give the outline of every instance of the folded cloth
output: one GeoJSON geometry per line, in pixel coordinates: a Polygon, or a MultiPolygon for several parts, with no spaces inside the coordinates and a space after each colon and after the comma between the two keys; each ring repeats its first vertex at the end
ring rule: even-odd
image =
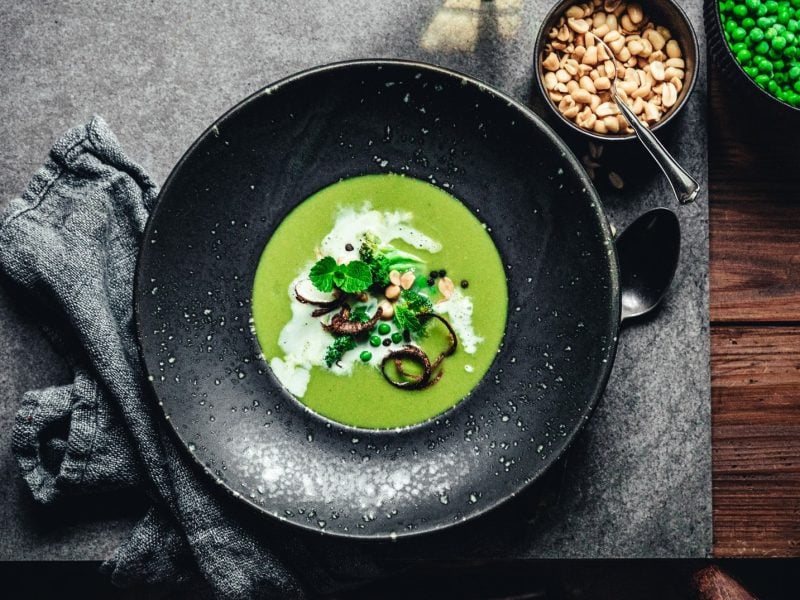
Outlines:
{"type": "Polygon", "coordinates": [[[285,561],[306,569],[313,561],[298,541],[271,538],[247,524],[242,511],[199,474],[168,433],[147,388],[136,346],[132,299],[135,264],[147,217],[157,197],[157,186],[141,168],[129,160],[103,120],[95,117],[89,124],[71,130],[55,144],[45,165],[35,174],[23,196],[11,202],[0,225],[0,268],[28,305],[35,307],[47,333],[74,371],[73,384],[25,393],[13,433],[13,452],[36,501],[50,504],[65,495],[138,486],[146,490],[154,503],[129,539],[103,567],[118,585],[190,581],[199,574],[209,583],[215,595],[224,598],[301,598],[305,591],[285,561]]]}

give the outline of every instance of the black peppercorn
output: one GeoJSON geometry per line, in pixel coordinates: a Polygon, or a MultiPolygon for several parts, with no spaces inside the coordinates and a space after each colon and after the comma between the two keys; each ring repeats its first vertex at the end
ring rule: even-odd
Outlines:
{"type": "Polygon", "coordinates": [[[382,342],[383,346],[388,346],[392,343],[390,338],[384,338],[382,342]]]}
{"type": "Polygon", "coordinates": [[[436,270],[434,270],[429,273],[429,278],[431,279],[435,279],[438,275],[438,271],[436,270]]]}
{"type": "Polygon", "coordinates": [[[439,277],[445,277],[447,272],[445,271],[447,270],[441,269],[443,270],[439,270],[438,273],[439,277]]]}
{"type": "Polygon", "coordinates": [[[435,282],[435,279],[432,277],[427,280],[427,285],[429,286],[433,286],[435,282]]]}
{"type": "Polygon", "coordinates": [[[468,288],[469,284],[469,282],[465,279],[463,280],[461,280],[460,284],[463,289],[464,289],[468,288]]]}
{"type": "Polygon", "coordinates": [[[347,243],[345,247],[346,251],[353,251],[354,247],[352,244],[348,243],[347,243]]]}

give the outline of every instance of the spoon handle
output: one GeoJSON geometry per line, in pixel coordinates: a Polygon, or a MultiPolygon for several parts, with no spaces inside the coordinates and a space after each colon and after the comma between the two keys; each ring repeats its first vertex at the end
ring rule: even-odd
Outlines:
{"type": "Polygon", "coordinates": [[[700,188],[696,180],[691,177],[670,154],[650,129],[644,126],[631,109],[618,94],[614,94],[614,98],[619,108],[637,135],[639,139],[663,172],[670,184],[676,197],[681,204],[689,204],[695,200],[700,188]]]}

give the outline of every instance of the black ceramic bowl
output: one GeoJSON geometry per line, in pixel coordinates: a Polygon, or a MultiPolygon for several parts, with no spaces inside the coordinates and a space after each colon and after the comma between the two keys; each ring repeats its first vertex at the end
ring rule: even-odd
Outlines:
{"type": "MultiPolygon", "coordinates": [[[[699,67],[698,42],[696,34],[684,10],[673,0],[644,0],[640,2],[646,15],[653,21],[668,28],[680,45],[686,66],[684,82],[676,103],[669,111],[664,118],[651,128],[653,132],[665,126],[679,113],[694,89],[699,67]]],[[[544,48],[548,40],[548,33],[563,14],[570,6],[581,3],[576,0],[559,0],[546,15],[538,32],[534,50],[534,74],[537,85],[545,103],[556,117],[571,129],[596,140],[604,142],[636,139],[635,134],[602,134],[582,128],[571,120],[563,116],[550,98],[544,85],[542,61],[544,48]]]]}
{"type": "Polygon", "coordinates": [[[350,62],[313,69],[266,87],[232,109],[201,135],[171,172],[148,223],[136,274],[135,313],[142,357],[155,394],[180,442],[213,479],[250,506],[289,523],[324,533],[369,538],[390,538],[438,529],[470,519],[505,501],[539,477],[565,450],[590,415],[605,386],[615,354],[620,308],[617,260],[613,240],[597,194],[571,151],[536,115],[516,101],[467,76],[420,63],[384,60],[350,62]],[[342,178],[391,171],[444,186],[485,223],[506,265],[510,307],[503,344],[486,376],[462,402],[432,421],[400,430],[355,430],[312,413],[282,388],[263,359],[250,327],[252,279],[264,245],[287,214],[308,196],[342,178]]]}
{"type": "Polygon", "coordinates": [[[718,66],[723,76],[734,85],[737,90],[741,91],[743,97],[748,99],[763,115],[772,115],[779,119],[785,117],[790,119],[795,123],[800,123],[800,107],[794,107],[787,103],[780,100],[759,86],[755,82],[743,69],[736,59],[723,34],[721,17],[718,0],[704,0],[704,19],[708,42],[708,48],[714,64],[718,66]]]}

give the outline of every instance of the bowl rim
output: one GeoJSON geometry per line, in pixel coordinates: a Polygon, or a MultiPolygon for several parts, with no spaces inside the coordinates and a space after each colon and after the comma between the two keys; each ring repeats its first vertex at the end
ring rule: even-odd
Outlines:
{"type": "MultiPolygon", "coordinates": [[[[611,241],[608,257],[610,268],[610,311],[609,336],[599,373],[575,426],[566,434],[564,444],[547,456],[544,467],[514,492],[498,498],[477,508],[461,521],[441,522],[431,526],[397,532],[395,537],[379,533],[364,535],[358,533],[319,529],[310,524],[297,521],[286,521],[268,511],[234,489],[227,481],[219,480],[197,454],[188,450],[183,437],[174,422],[167,417],[167,407],[156,402],[159,397],[153,381],[146,377],[144,384],[178,449],[220,489],[239,501],[239,505],[277,522],[283,522],[303,530],[334,538],[380,542],[404,538],[416,538],[472,521],[494,510],[529,488],[556,464],[572,446],[595,411],[608,384],[616,358],[621,327],[621,292],[618,258],[606,212],[599,195],[580,161],[566,143],[545,120],[522,102],[473,76],[445,67],[416,60],[397,58],[360,58],[332,62],[306,68],[269,83],[236,103],[217,118],[193,141],[177,161],[167,177],[150,211],[142,236],[144,242],[153,236],[157,216],[164,208],[163,199],[170,190],[178,172],[208,137],[213,135],[219,125],[232,118],[263,95],[270,95],[282,87],[310,76],[352,67],[369,66],[380,68],[387,66],[409,67],[459,78],[464,83],[491,95],[513,107],[525,118],[535,124],[552,142],[567,162],[571,164],[591,199],[590,203],[605,239],[611,241]]],[[[150,375],[143,340],[143,327],[141,302],[144,277],[144,257],[151,245],[143,242],[137,253],[134,275],[132,305],[137,353],[145,375],[150,375]]],[[[374,430],[390,435],[393,430],[374,430]]],[[[461,402],[444,413],[455,409],[461,402]]]]}
{"type": "Polygon", "coordinates": [[[759,93],[762,97],[772,101],[783,107],[791,110],[796,114],[800,114],[800,106],[794,106],[778,98],[759,86],[751,76],[745,72],[742,66],[736,58],[730,45],[725,37],[719,7],[719,2],[712,0],[705,0],[713,6],[714,26],[721,42],[720,46],[722,47],[737,71],[747,82],[749,88],[759,93]]]}
{"type": "MultiPolygon", "coordinates": [[[[534,77],[541,95],[551,112],[572,129],[586,136],[602,142],[628,141],[637,139],[636,133],[621,135],[602,134],[582,128],[572,121],[561,114],[554,103],[549,97],[543,81],[543,73],[541,65],[546,32],[550,25],[569,5],[574,4],[577,0],[559,0],[548,12],[543,19],[538,30],[534,47],[534,77]]],[[[673,9],[681,20],[685,22],[690,33],[691,44],[694,50],[694,63],[689,84],[685,88],[684,96],[663,119],[650,128],[651,131],[657,131],[671,121],[681,110],[686,104],[696,85],[699,72],[700,52],[699,38],[688,16],[682,7],[673,0],[643,0],[643,4],[656,3],[663,10],[673,9]]]]}

